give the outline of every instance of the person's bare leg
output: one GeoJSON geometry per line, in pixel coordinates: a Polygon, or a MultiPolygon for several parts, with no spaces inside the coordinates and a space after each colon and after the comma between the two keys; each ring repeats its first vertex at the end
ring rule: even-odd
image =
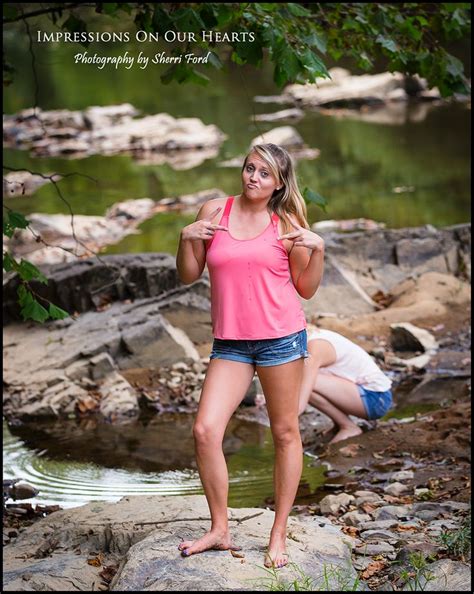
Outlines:
{"type": "Polygon", "coordinates": [[[211,517],[211,529],[202,538],[182,542],[178,547],[185,556],[211,549],[225,549],[234,548],[231,542],[228,525],[227,501],[228,497],[228,475],[226,463],[222,448],[223,437],[228,423],[233,413],[245,396],[254,375],[254,365],[221,359],[211,359],[201,393],[198,411],[193,430],[195,442],[196,458],[200,476],[208,503],[211,517]]]}
{"type": "Polygon", "coordinates": [[[299,398],[299,407],[298,414],[301,415],[304,411],[308,403],[316,381],[320,367],[324,367],[330,365],[336,361],[336,353],[334,347],[326,340],[318,339],[308,341],[308,350],[310,357],[304,362],[299,398]]]}
{"type": "Polygon", "coordinates": [[[268,567],[282,567],[288,563],[288,557],[286,551],[286,534],[288,517],[293,505],[302,472],[302,461],[303,453],[298,421],[298,413],[299,395],[303,365],[303,358],[289,363],[267,367],[256,367],[266,400],[275,450],[274,479],[275,503],[275,517],[270,536],[268,549],[264,563],[268,567]]]}
{"type": "Polygon", "coordinates": [[[314,389],[310,396],[309,403],[332,419],[335,424],[338,428],[336,435],[331,439],[329,443],[334,443],[363,433],[360,427],[351,420],[348,415],[356,416],[357,417],[367,419],[367,415],[357,385],[349,380],[332,375],[319,373],[315,383],[314,389]]]}

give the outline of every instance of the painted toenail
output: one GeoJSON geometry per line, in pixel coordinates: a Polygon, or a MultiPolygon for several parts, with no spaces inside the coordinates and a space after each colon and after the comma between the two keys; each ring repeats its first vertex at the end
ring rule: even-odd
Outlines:
{"type": "Polygon", "coordinates": [[[183,549],[182,551],[182,555],[185,556],[189,556],[190,553],[189,552],[187,549],[183,549]]]}

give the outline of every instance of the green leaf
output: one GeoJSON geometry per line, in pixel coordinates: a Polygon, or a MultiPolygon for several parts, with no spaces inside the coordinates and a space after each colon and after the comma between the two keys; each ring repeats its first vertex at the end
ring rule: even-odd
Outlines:
{"type": "Polygon", "coordinates": [[[209,77],[194,69],[195,68],[190,68],[186,80],[188,80],[195,83],[203,86],[207,85],[210,81],[209,77]]]}
{"type": "Polygon", "coordinates": [[[230,5],[226,4],[215,4],[215,13],[217,20],[217,24],[218,28],[222,28],[226,26],[232,19],[234,14],[230,5]]]}
{"type": "Polygon", "coordinates": [[[66,311],[50,303],[49,306],[49,316],[53,319],[63,319],[69,317],[69,313],[66,311]]]}
{"type": "Polygon", "coordinates": [[[18,8],[13,3],[3,4],[3,18],[8,20],[13,19],[15,19],[18,15],[18,8]]]}
{"type": "Polygon", "coordinates": [[[209,63],[217,69],[222,69],[223,67],[224,66],[219,57],[215,52],[211,51],[210,50],[209,59],[209,63]]]}
{"type": "Polygon", "coordinates": [[[22,214],[17,212],[12,211],[8,213],[9,219],[9,221],[12,226],[18,228],[27,228],[29,224],[29,221],[22,214]]]}
{"type": "Polygon", "coordinates": [[[315,191],[307,187],[305,187],[302,194],[304,199],[308,202],[313,203],[317,205],[326,213],[326,206],[328,203],[326,199],[321,195],[315,191]]]}
{"type": "Polygon", "coordinates": [[[299,59],[304,68],[308,70],[311,75],[311,80],[315,80],[317,78],[330,78],[330,75],[324,63],[320,60],[318,56],[307,47],[303,52],[298,54],[299,59]]]}
{"type": "Polygon", "coordinates": [[[112,15],[117,12],[118,3],[103,3],[102,5],[104,14],[112,15]]]}
{"type": "Polygon", "coordinates": [[[295,80],[301,69],[300,63],[297,56],[292,47],[283,41],[284,42],[279,43],[275,53],[275,57],[278,69],[278,75],[275,79],[275,82],[280,86],[286,82],[292,82],[295,80]]]}
{"type": "Polygon", "coordinates": [[[20,284],[17,290],[17,292],[19,299],[19,304],[24,307],[25,306],[32,303],[33,301],[33,297],[32,293],[28,290],[26,288],[24,284],[20,284]]]}
{"type": "Polygon", "coordinates": [[[16,262],[8,252],[3,252],[3,268],[6,272],[10,272],[10,271],[15,269],[15,266],[16,262]]]}
{"type": "Polygon", "coordinates": [[[237,55],[240,60],[238,63],[242,64],[247,63],[257,66],[259,65],[263,57],[262,47],[258,43],[254,42],[238,42],[233,45],[234,49],[237,55]]]}
{"type": "Polygon", "coordinates": [[[24,320],[29,319],[42,323],[48,319],[49,315],[48,311],[41,305],[40,305],[38,301],[32,297],[32,301],[23,307],[20,312],[24,320]]]}
{"type": "Polygon", "coordinates": [[[290,13],[294,16],[298,16],[307,17],[311,15],[311,13],[299,4],[297,3],[288,3],[287,2],[286,7],[290,13]]]}
{"type": "Polygon", "coordinates": [[[8,237],[11,238],[13,235],[15,229],[10,223],[7,216],[5,216],[3,222],[2,221],[3,227],[3,234],[8,237]]]}
{"type": "Polygon", "coordinates": [[[321,54],[326,54],[327,43],[327,39],[323,33],[317,33],[313,30],[311,33],[303,38],[304,43],[311,47],[316,47],[321,54]]]}
{"type": "Polygon", "coordinates": [[[162,34],[169,30],[174,30],[173,24],[171,19],[167,13],[163,9],[159,4],[155,4],[155,7],[152,19],[152,23],[154,30],[162,34]]]}
{"type": "Polygon", "coordinates": [[[47,284],[48,280],[42,272],[35,266],[30,262],[26,260],[22,259],[17,269],[18,272],[22,280],[28,281],[34,279],[36,279],[43,284],[47,284]]]}
{"type": "Polygon", "coordinates": [[[70,13],[68,19],[62,24],[62,28],[67,30],[71,32],[84,32],[87,30],[86,23],[81,19],[76,17],[74,14],[70,13]]]}
{"type": "Polygon", "coordinates": [[[376,42],[389,51],[393,53],[395,53],[398,51],[398,47],[394,40],[386,37],[382,35],[378,35],[376,39],[376,42]]]}
{"type": "Polygon", "coordinates": [[[190,8],[181,8],[172,14],[172,20],[175,26],[178,31],[184,31],[197,33],[201,33],[201,31],[206,29],[205,25],[197,12],[190,8]]]}
{"type": "Polygon", "coordinates": [[[451,54],[446,54],[446,61],[447,65],[446,68],[447,72],[453,76],[453,77],[457,78],[463,75],[464,69],[462,62],[451,54]]]}

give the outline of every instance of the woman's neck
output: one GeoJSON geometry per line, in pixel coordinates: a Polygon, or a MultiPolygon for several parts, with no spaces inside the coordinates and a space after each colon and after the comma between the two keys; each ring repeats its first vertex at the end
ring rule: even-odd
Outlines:
{"type": "Polygon", "coordinates": [[[245,214],[259,214],[265,212],[269,212],[268,204],[270,200],[271,196],[270,197],[257,200],[253,199],[250,199],[243,193],[239,195],[234,197],[234,205],[236,202],[239,211],[245,214]]]}

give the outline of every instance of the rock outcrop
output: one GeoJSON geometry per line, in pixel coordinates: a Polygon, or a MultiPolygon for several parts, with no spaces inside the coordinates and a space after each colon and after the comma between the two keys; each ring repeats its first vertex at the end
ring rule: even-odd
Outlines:
{"type": "MultiPolygon", "coordinates": [[[[40,325],[18,323],[17,278],[10,279],[4,287],[4,315],[7,325],[4,329],[4,412],[8,419],[71,414],[77,411],[98,410],[108,419],[137,415],[139,411],[139,395],[124,375],[125,371],[136,368],[160,369],[183,361],[193,365],[209,355],[212,338],[210,312],[210,293],[207,273],[191,286],[183,286],[178,279],[174,257],[170,254],[131,254],[81,260],[72,264],[46,266],[41,269],[49,279],[48,285],[33,284],[38,293],[74,315],[69,318],[40,325]]],[[[426,318],[442,320],[452,308],[469,308],[470,288],[464,276],[463,258],[467,258],[470,235],[470,225],[435,230],[429,229],[383,230],[325,235],[328,252],[322,286],[310,301],[301,300],[309,322],[324,319],[324,327],[335,330],[359,342],[361,337],[390,334],[390,324],[411,323],[426,318]]],[[[426,369],[432,353],[421,361],[413,358],[400,363],[426,369]]],[[[464,390],[464,376],[448,380],[464,390]]],[[[438,385],[442,377],[431,378],[438,385]]]]}
{"type": "MultiPolygon", "coordinates": [[[[19,535],[14,544],[4,547],[3,568],[3,587],[5,591],[40,590],[71,590],[94,591],[99,589],[105,569],[113,567],[114,576],[108,588],[113,591],[139,591],[156,590],[179,591],[241,590],[268,590],[268,573],[262,565],[274,516],[274,511],[256,508],[229,509],[229,523],[232,537],[241,550],[233,555],[230,551],[209,551],[187,558],[181,556],[177,547],[181,541],[203,534],[210,524],[208,507],[204,496],[163,497],[159,496],[129,496],[116,503],[94,502],[78,508],[58,511],[37,522],[19,535]]],[[[310,578],[316,589],[325,585],[337,590],[338,578],[355,582],[357,575],[351,564],[352,539],[338,528],[310,517],[289,517],[287,544],[290,562],[294,563],[310,578]]],[[[289,579],[295,578],[291,565],[279,571],[289,579]]]]}
{"type": "Polygon", "coordinates": [[[206,159],[215,157],[226,135],[214,125],[205,125],[197,118],[175,118],[165,113],[150,115],[135,119],[139,112],[130,103],[114,106],[94,106],[81,111],[58,110],[44,111],[37,107],[23,110],[17,114],[4,116],[4,143],[7,147],[30,150],[33,156],[40,157],[84,158],[94,154],[111,155],[127,153],[141,163],[152,164],[167,163],[176,169],[186,169],[197,166],[206,159]]]}

